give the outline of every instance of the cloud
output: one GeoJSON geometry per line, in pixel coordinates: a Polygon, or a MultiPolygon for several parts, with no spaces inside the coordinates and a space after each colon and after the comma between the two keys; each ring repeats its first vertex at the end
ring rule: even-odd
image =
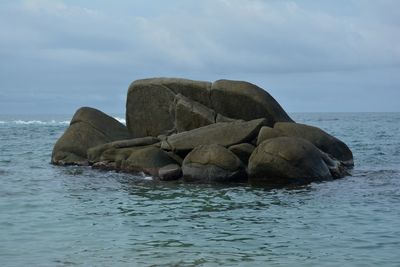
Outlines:
{"type": "MultiPolygon", "coordinates": [[[[214,72],[223,69],[227,72],[294,72],[367,68],[387,66],[398,66],[400,61],[400,47],[392,45],[400,41],[397,24],[383,23],[379,20],[384,14],[369,18],[368,13],[373,13],[372,8],[366,9],[364,13],[345,16],[337,16],[323,9],[309,9],[307,5],[289,1],[204,1],[193,14],[186,12],[185,5],[181,8],[166,6],[162,6],[165,10],[161,13],[130,16],[104,13],[107,11],[75,5],[69,5],[62,1],[29,0],[21,3],[14,11],[17,15],[7,16],[2,32],[8,45],[7,53],[14,52],[19,53],[29,50],[38,57],[68,63],[72,60],[96,64],[129,64],[133,62],[141,62],[140,67],[151,69],[168,66],[176,70],[188,69],[214,72]]],[[[135,4],[125,4],[127,9],[135,9],[135,4]]]]}
{"type": "Polygon", "coordinates": [[[0,85],[2,92],[23,91],[32,86],[56,95],[67,88],[70,93],[92,93],[97,90],[108,93],[107,89],[122,86],[121,91],[133,79],[145,76],[159,76],[163,75],[182,76],[211,80],[215,77],[255,77],[254,80],[262,81],[264,76],[276,80],[277,75],[295,75],[303,73],[342,72],[376,69],[400,68],[400,32],[400,3],[396,1],[334,1],[265,1],[257,0],[151,1],[120,1],[116,4],[105,1],[26,0],[22,1],[1,1],[0,8],[0,85]]]}

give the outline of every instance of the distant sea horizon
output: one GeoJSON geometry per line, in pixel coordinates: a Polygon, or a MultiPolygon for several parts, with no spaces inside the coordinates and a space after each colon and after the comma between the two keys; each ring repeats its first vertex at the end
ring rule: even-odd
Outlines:
{"type": "MultiPolygon", "coordinates": [[[[16,113],[4,114],[0,113],[0,123],[10,122],[19,123],[31,123],[50,122],[65,123],[71,120],[75,112],[75,110],[70,113],[16,113]]],[[[299,117],[303,114],[324,114],[328,115],[341,114],[378,114],[393,114],[400,113],[400,111],[354,111],[350,112],[342,111],[296,111],[294,112],[288,112],[289,116],[299,117]]],[[[121,122],[125,123],[125,113],[110,113],[104,112],[108,115],[116,119],[121,122]]]]}

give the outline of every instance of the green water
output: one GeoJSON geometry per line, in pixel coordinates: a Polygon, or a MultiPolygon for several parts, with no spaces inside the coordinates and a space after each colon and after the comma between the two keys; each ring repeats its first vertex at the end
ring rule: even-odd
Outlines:
{"type": "Polygon", "coordinates": [[[0,117],[0,266],[378,266],[400,266],[400,154],[400,113],[340,114],[291,114],[295,120],[319,126],[345,141],[354,152],[356,165],[352,177],[296,188],[268,189],[245,186],[234,187],[184,184],[176,182],[156,182],[147,177],[92,170],[85,167],[57,167],[49,164],[52,146],[68,125],[64,122],[43,117],[30,120],[0,117]]]}

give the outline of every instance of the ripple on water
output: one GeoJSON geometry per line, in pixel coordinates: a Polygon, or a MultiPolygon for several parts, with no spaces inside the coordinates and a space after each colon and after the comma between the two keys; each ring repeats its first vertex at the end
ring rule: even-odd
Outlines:
{"type": "Polygon", "coordinates": [[[48,164],[52,147],[67,125],[51,124],[2,124],[0,128],[0,180],[0,256],[3,266],[57,266],[61,265],[98,266],[262,266],[270,265],[281,266],[399,266],[398,250],[400,243],[400,181],[398,127],[399,115],[329,114],[299,114],[295,120],[317,125],[343,139],[354,152],[356,164],[351,176],[330,182],[314,183],[308,186],[277,189],[269,189],[246,186],[228,186],[189,184],[179,182],[165,183],[145,179],[144,175],[133,176],[121,173],[96,171],[86,167],[61,167],[48,164]],[[15,147],[22,148],[16,152],[15,147]]]}

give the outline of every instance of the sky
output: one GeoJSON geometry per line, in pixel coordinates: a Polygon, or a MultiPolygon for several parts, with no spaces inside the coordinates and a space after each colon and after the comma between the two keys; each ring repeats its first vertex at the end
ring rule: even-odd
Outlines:
{"type": "Polygon", "coordinates": [[[322,0],[318,1],[254,0],[121,0],[117,1],[101,0],[0,0],[0,114],[73,114],[80,106],[91,106],[111,114],[124,114],[127,89],[132,80],[153,77],[179,77],[198,80],[214,81],[218,79],[245,80],[254,83],[268,91],[287,112],[370,112],[400,111],[400,1],[396,0],[322,0]]]}

